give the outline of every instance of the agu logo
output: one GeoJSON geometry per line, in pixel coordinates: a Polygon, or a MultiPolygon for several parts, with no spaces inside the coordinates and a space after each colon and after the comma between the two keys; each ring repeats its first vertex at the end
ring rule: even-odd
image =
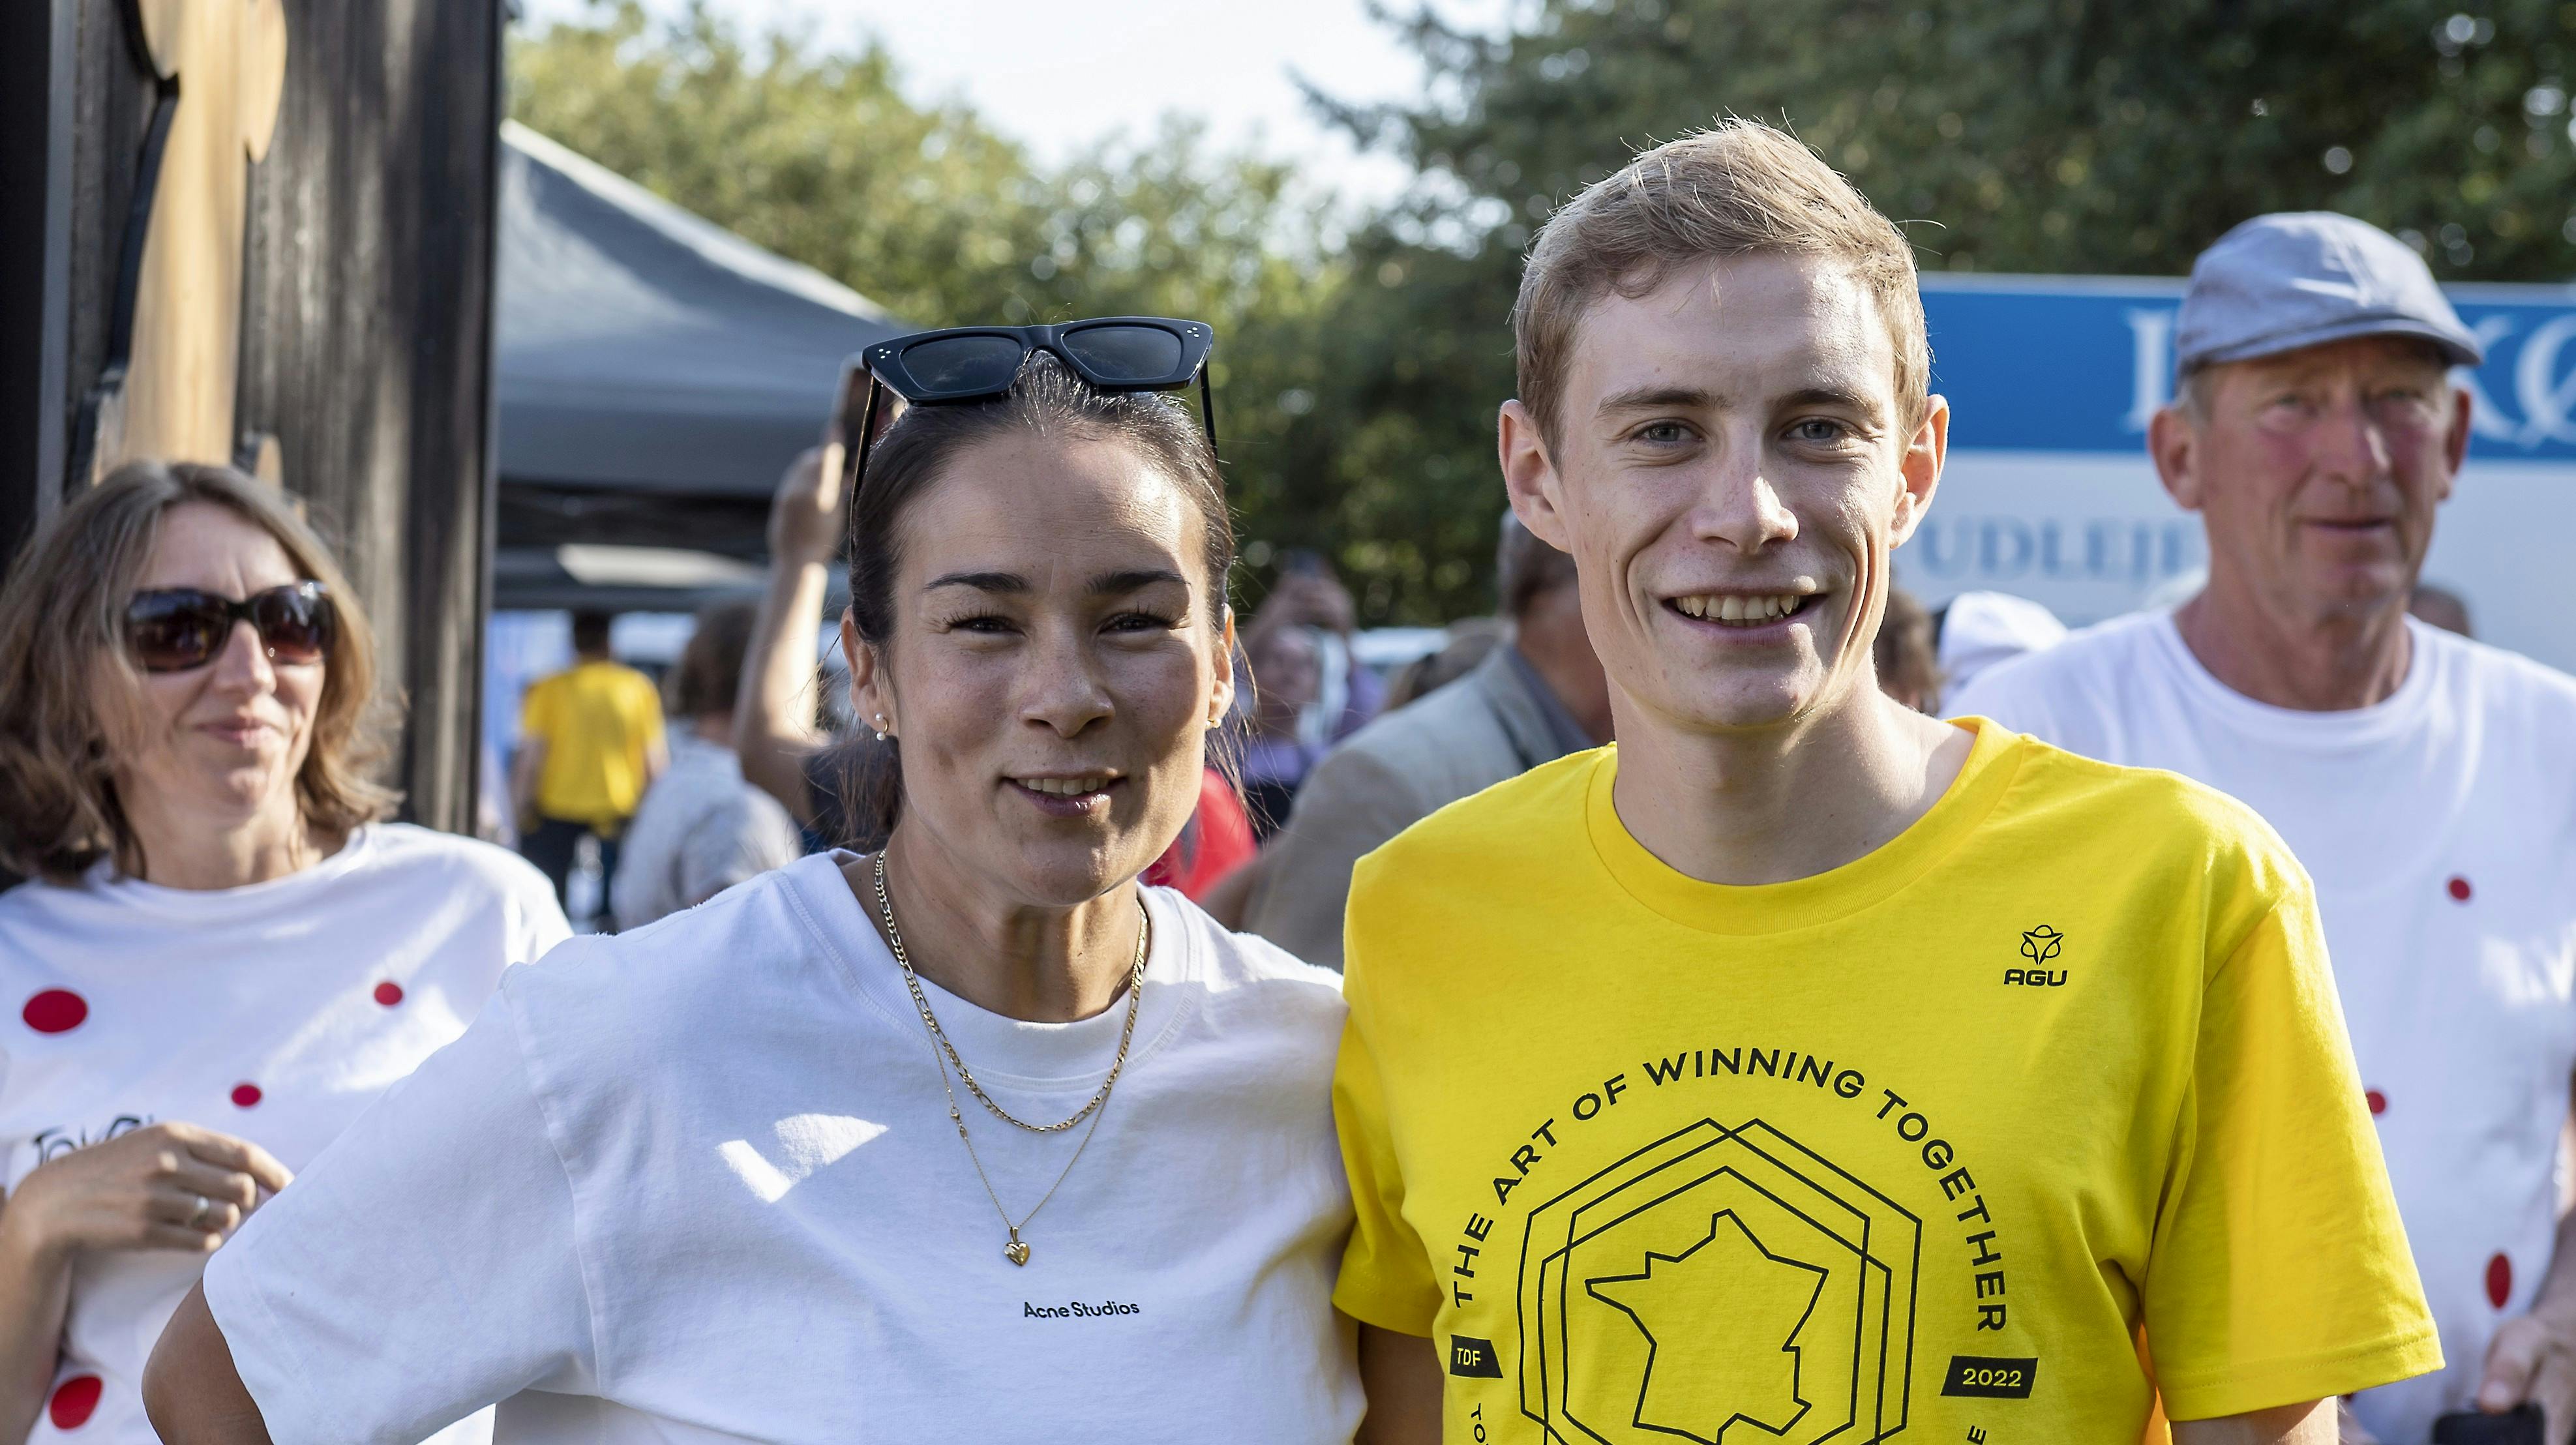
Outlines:
{"type": "Polygon", "coordinates": [[[1897,1434],[1906,1423],[1921,1226],[1915,1215],[1758,1119],[1730,1128],[1707,1118],[1649,1145],[1542,1205],[1530,1217],[1519,1266],[1520,1409],[1563,1441],[1632,1445],[1876,1442],[1897,1434]]]}
{"type": "Polygon", "coordinates": [[[2021,953],[2034,967],[2006,969],[2004,984],[2043,987],[2063,986],[2067,980],[2067,972],[2063,970],[2050,971],[2045,966],[2059,956],[2065,936],[2050,926],[2042,925],[2021,934],[2021,953]]]}

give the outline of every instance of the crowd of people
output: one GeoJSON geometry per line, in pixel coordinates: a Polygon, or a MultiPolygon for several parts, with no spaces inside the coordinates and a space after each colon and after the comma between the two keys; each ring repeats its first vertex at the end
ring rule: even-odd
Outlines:
{"type": "Polygon", "coordinates": [[[132,463],[63,509],[0,589],[0,865],[0,988],[20,1014],[0,1047],[0,1438],[199,1441],[1092,1440],[1954,1440],[2399,1445],[2576,1434],[2576,1252],[2562,1179],[2576,1065],[2576,681],[2468,639],[2467,609],[2419,576],[2467,444],[2477,341],[2405,245],[2348,216],[2254,217],[2202,255],[2174,330],[2178,387],[2147,441],[2166,488],[2208,526],[2209,574],[2186,600],[2073,632],[2026,600],[1973,592],[1928,609],[1892,586],[1894,554],[1935,504],[1948,434],[1905,240],[1806,147],[1738,121],[1650,149],[1547,221],[1512,309],[1520,394],[1496,403],[1503,500],[1494,610],[1388,677],[1361,659],[1352,600],[1322,557],[1295,553],[1238,623],[1233,525],[1209,432],[1163,394],[1198,383],[1213,339],[1201,323],[1139,319],[923,333],[870,349],[882,429],[797,460],[776,492],[766,593],[708,608],[663,687],[614,659],[606,616],[574,618],[575,664],[528,689],[511,785],[525,854],[392,822],[369,622],[323,541],[271,487],[217,465],[132,463]],[[838,565],[846,711],[828,705],[813,641],[838,565]],[[573,935],[565,880],[589,850],[607,882],[601,932],[573,935]]]}

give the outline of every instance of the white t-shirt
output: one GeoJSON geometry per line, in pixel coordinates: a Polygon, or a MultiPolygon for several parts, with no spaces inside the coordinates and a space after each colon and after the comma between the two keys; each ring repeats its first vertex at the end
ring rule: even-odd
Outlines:
{"type": "Polygon", "coordinates": [[[2226,688],[2189,651],[2168,612],[2120,618],[1985,674],[1950,705],[2109,762],[2170,769],[2232,794],[2260,811],[2313,876],[2341,998],[2418,1268],[2441,1331],[2446,1370],[2362,1395],[2355,1412],[2383,1440],[2424,1441],[2438,1412],[2469,1408],[2496,1324],[2529,1308],[2553,1254],[2560,1133],[2576,1063],[2576,681],[2523,658],[2409,621],[2413,660],[2396,694],[2367,709],[2318,713],[2271,708],[2226,688]]]}
{"type": "Polygon", "coordinates": [[[680,728],[669,733],[670,764],[648,788],[620,843],[618,867],[611,892],[620,929],[632,930],[707,899],[762,872],[786,865],[804,853],[794,820],[776,800],[743,780],[737,753],[680,728]]]}
{"type": "MultiPolygon", "coordinates": [[[[1350,1343],[1329,1295],[1352,1212],[1331,1123],[1330,1079],[1344,1011],[1335,977],[1224,929],[1174,892],[1146,889],[1154,939],[1132,1052],[1095,1137],[1022,1236],[1033,1252],[1024,1268],[1004,1258],[1005,1231],[952,1124],[925,1031],[893,960],[839,870],[842,853],[809,857],[632,934],[575,940],[537,967],[512,970],[475,1026],[368,1114],[213,1261],[206,1292],[240,1372],[278,1442],[406,1442],[484,1402],[501,1400],[495,1440],[565,1442],[1037,1440],[1347,1442],[1362,1408],[1350,1343]]],[[[1032,1025],[985,1012],[923,981],[941,1023],[987,1090],[1021,1118],[1069,1115],[1096,1087],[1116,1051],[1125,1004],[1073,1024],[1032,1025]]],[[[991,1186],[1016,1216],[1036,1204],[1076,1149],[1080,1133],[1032,1135],[995,1120],[958,1087],[991,1186]]]]}
{"type": "MultiPolygon", "coordinates": [[[[545,877],[504,849],[407,825],[363,826],[328,860],[275,881],[221,891],[184,891],[113,876],[103,863],[75,887],[30,882],[0,896],[0,1112],[6,1183],[11,1192],[39,1163],[150,1123],[184,1122],[249,1139],[298,1172],[387,1088],[465,1030],[509,964],[531,960],[570,934],[545,877]]],[[[171,1250],[92,1253],[76,1264],[56,1379],[30,1440],[155,1442],[138,1393],[147,1354],[206,1261],[171,1250]]]]}

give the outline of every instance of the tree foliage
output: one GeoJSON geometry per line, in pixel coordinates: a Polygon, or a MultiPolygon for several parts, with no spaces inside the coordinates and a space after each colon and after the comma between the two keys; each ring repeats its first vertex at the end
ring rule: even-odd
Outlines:
{"type": "Polygon", "coordinates": [[[1447,27],[1431,7],[1381,12],[1424,58],[1432,81],[1415,103],[1357,108],[1317,95],[1356,136],[1409,159],[1422,183],[1350,242],[1348,277],[1321,331],[1338,358],[1314,416],[1351,440],[1333,455],[1334,522],[1385,539],[1398,608],[1454,609],[1475,591],[1443,585],[1439,560],[1479,557],[1501,496],[1492,463],[1492,406],[1514,389],[1507,323],[1524,246],[1552,208],[1644,147],[1732,113],[1789,126],[1908,230],[1925,270],[2183,274],[2198,251],[2239,220],[2271,210],[2339,209],[2408,238],[2446,279],[2561,279],[2576,273],[2576,140],[2567,93],[2576,72],[2576,5],[2562,0],[2168,0],[1812,0],[1532,0],[1499,38],[1447,27]]]}
{"type": "Polygon", "coordinates": [[[1321,352],[1312,325],[1342,266],[1321,244],[1317,208],[1284,162],[1211,149],[1196,126],[1176,119],[1142,140],[1115,139],[1051,168],[956,104],[918,105],[901,94],[893,61],[879,44],[852,55],[821,52],[794,35],[748,36],[699,4],[665,24],[628,0],[518,38],[510,52],[513,118],[762,246],[825,272],[920,326],[1034,322],[1113,313],[1205,319],[1221,338],[1212,377],[1233,490],[1249,539],[1271,536],[1266,519],[1296,498],[1321,457],[1287,433],[1311,404],[1321,352]]]}
{"type": "Polygon", "coordinates": [[[1526,0],[1499,38],[1449,28],[1429,8],[1385,14],[1430,70],[1423,97],[1394,107],[1354,107],[1315,97],[1364,141],[1407,157],[1421,178],[1407,195],[1330,247],[1284,166],[1211,150],[1185,126],[1048,169],[959,106],[918,107],[903,99],[883,49],[836,57],[774,36],[759,49],[700,11],[657,29],[629,3],[590,24],[543,31],[515,48],[514,114],[549,134],[764,245],[823,269],[924,324],[1137,311],[1204,317],[1221,331],[1221,424],[1248,540],[1326,549],[1341,562],[1370,621],[1429,621],[1484,609],[1500,491],[1493,464],[1493,408],[1514,389],[1508,319],[1523,246],[1552,207],[1644,146],[1732,112],[1787,124],[1908,229],[1926,270],[2174,274],[2235,221],[2268,210],[2333,208],[2368,218],[2418,243],[2446,279],[2554,279],[2576,274],[2576,2],[2560,0],[1840,0],[1526,0]]]}

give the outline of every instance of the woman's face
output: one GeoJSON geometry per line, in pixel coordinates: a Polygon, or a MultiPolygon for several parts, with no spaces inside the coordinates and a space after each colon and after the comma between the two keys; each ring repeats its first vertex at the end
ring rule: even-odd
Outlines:
{"type": "MultiPolygon", "coordinates": [[[[308,753],[325,680],[324,663],[276,664],[248,622],[236,622],[213,661],[187,671],[140,674],[139,698],[113,766],[120,800],[151,852],[152,833],[171,826],[227,831],[265,819],[290,826],[297,812],[293,783],[308,753]]],[[[168,509],[136,590],[197,589],[236,600],[303,580],[283,546],[265,530],[219,505],[190,501],[168,509]]]]}
{"type": "Polygon", "coordinates": [[[1319,698],[1322,680],[1321,663],[1314,632],[1304,627],[1288,626],[1264,633],[1246,659],[1256,693],[1258,721],[1266,734],[1294,734],[1300,713],[1319,698]]]}
{"type": "Polygon", "coordinates": [[[1008,433],[961,451],[903,512],[890,644],[880,655],[843,628],[860,719],[900,737],[905,800],[902,827],[1017,903],[1058,909],[1090,900],[1144,871],[1180,833],[1198,800],[1205,732],[1231,705],[1231,622],[1207,593],[1203,520],[1183,490],[1126,443],[1008,433]]]}

